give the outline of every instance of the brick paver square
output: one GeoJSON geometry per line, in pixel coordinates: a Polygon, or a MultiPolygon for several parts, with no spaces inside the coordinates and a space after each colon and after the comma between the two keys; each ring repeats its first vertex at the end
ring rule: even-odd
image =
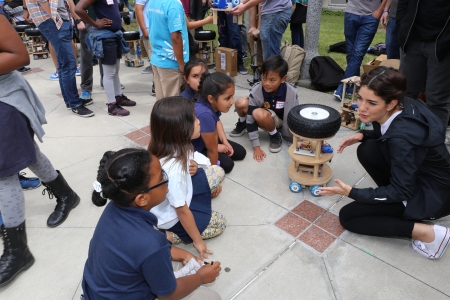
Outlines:
{"type": "Polygon", "coordinates": [[[295,237],[296,237],[310,225],[311,223],[289,212],[274,224],[276,226],[290,234],[295,237]]]}
{"type": "Polygon", "coordinates": [[[305,200],[302,202],[296,207],[292,210],[292,212],[308,220],[308,221],[312,222],[318,218],[325,210],[317,205],[310,202],[310,201],[305,200]]]}
{"type": "Polygon", "coordinates": [[[339,217],[329,212],[327,212],[315,222],[315,225],[338,237],[342,234],[345,230],[340,223],[339,218],[339,217]]]}
{"type": "Polygon", "coordinates": [[[337,239],[331,235],[323,230],[313,225],[300,236],[299,239],[301,241],[318,251],[318,252],[322,253],[337,239]]]}

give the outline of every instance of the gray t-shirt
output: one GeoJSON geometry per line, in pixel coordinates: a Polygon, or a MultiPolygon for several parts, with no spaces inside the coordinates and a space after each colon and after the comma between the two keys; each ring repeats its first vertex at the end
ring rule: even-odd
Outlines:
{"type": "Polygon", "coordinates": [[[261,3],[261,15],[270,14],[276,13],[279,12],[292,8],[292,1],[290,0],[265,0],[265,1],[261,3]]]}
{"type": "Polygon", "coordinates": [[[379,0],[349,0],[346,6],[345,12],[346,12],[358,15],[371,15],[375,10],[379,8],[381,1],[379,0]]]}
{"type": "Polygon", "coordinates": [[[397,7],[398,5],[398,0],[392,0],[389,10],[389,17],[392,18],[396,18],[397,7]]]}
{"type": "Polygon", "coordinates": [[[65,1],[63,0],[58,0],[58,4],[57,11],[61,18],[66,21],[69,20],[69,15],[67,10],[65,6],[65,1]]]}

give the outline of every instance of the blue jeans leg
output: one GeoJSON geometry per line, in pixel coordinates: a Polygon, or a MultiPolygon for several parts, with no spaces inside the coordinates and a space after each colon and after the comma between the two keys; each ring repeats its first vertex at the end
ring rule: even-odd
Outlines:
{"type": "Polygon", "coordinates": [[[53,20],[49,19],[38,26],[39,30],[49,41],[52,45],[56,53],[58,61],[58,70],[60,86],[64,100],[72,108],[78,107],[82,105],[81,99],[79,97],[77,88],[75,75],[76,69],[76,63],[72,47],[73,28],[69,21],[64,21],[60,29],[58,30],[53,20]]]}
{"type": "Polygon", "coordinates": [[[398,31],[396,25],[396,19],[394,18],[389,18],[388,24],[386,30],[386,50],[387,58],[390,59],[400,59],[400,49],[398,41],[398,31]]]}
{"type": "Polygon", "coordinates": [[[273,55],[277,55],[281,56],[280,46],[283,35],[286,29],[291,17],[292,10],[290,8],[286,10],[272,14],[266,14],[261,16],[260,35],[263,48],[263,60],[265,60],[269,57],[273,55]]]}
{"type": "MultiPolygon", "coordinates": [[[[371,15],[361,16],[349,13],[345,13],[344,32],[346,39],[346,52],[347,66],[344,74],[344,78],[360,75],[360,69],[362,61],[376,33],[380,21],[371,15]]],[[[340,95],[342,94],[343,84],[341,83],[335,92],[340,95]]]]}
{"type": "Polygon", "coordinates": [[[304,48],[304,35],[302,25],[301,23],[297,24],[290,23],[291,36],[293,45],[297,45],[303,48],[304,48]]]}
{"type": "Polygon", "coordinates": [[[232,49],[236,49],[238,53],[238,57],[237,59],[238,65],[243,65],[242,54],[242,42],[240,32],[240,28],[238,24],[233,22],[233,14],[227,14],[223,12],[219,12],[218,16],[219,18],[218,24],[219,38],[219,42],[221,47],[227,47],[232,49]]]}

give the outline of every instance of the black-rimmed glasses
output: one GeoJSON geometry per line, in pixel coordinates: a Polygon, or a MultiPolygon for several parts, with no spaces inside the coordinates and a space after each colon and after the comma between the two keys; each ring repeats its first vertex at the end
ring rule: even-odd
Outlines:
{"type": "Polygon", "coordinates": [[[162,171],[162,181],[141,191],[140,194],[142,194],[146,193],[151,190],[160,186],[168,183],[169,181],[168,175],[167,174],[163,168],[162,171]]]}

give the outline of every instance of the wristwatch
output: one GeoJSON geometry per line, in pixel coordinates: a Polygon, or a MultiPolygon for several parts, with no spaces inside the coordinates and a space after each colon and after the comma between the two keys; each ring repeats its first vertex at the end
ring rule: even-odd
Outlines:
{"type": "Polygon", "coordinates": [[[75,23],[77,26],[81,21],[82,23],[82,19],[77,19],[76,18],[75,23]]]}

